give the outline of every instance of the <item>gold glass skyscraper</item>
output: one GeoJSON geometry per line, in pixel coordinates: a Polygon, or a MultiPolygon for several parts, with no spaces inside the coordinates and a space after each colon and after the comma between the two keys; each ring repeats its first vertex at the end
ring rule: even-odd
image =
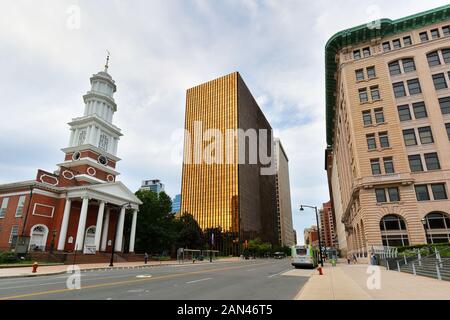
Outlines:
{"type": "MultiPolygon", "coordinates": [[[[184,157],[182,183],[182,205],[181,212],[192,214],[204,232],[214,232],[214,247],[226,254],[238,254],[240,246],[245,241],[259,236],[263,241],[277,242],[275,175],[260,175],[261,162],[250,164],[239,158],[239,138],[234,134],[239,129],[245,130],[252,129],[266,129],[269,133],[265,142],[258,145],[257,151],[263,148],[270,151],[272,142],[271,127],[239,74],[235,72],[187,90],[186,107],[184,157]],[[212,155],[213,159],[204,158],[205,153],[212,155]],[[211,143],[215,144],[215,149],[211,151],[211,143]]],[[[246,151],[246,157],[250,158],[250,146],[246,151]]]]}

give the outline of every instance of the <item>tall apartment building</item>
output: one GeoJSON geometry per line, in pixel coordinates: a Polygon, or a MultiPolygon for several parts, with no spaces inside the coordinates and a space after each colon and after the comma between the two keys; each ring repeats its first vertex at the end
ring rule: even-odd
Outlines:
{"type": "Polygon", "coordinates": [[[321,240],[323,246],[330,248],[332,247],[337,248],[338,246],[336,233],[335,229],[335,225],[334,216],[332,210],[331,201],[327,202],[328,203],[323,203],[322,207],[319,211],[320,220],[321,240]]]}
{"type": "Polygon", "coordinates": [[[275,152],[276,168],[277,172],[276,177],[276,186],[277,208],[278,232],[279,244],[283,246],[291,246],[295,244],[292,220],[292,213],[290,192],[289,169],[288,158],[279,138],[275,138],[275,152]]]}
{"type": "Polygon", "coordinates": [[[274,244],[278,243],[275,174],[262,176],[261,171],[264,166],[259,159],[253,164],[249,163],[255,152],[271,154],[273,147],[273,139],[270,125],[238,72],[230,74],[194,87],[188,90],[186,99],[185,136],[182,182],[182,205],[181,212],[192,214],[204,231],[215,230],[215,248],[226,254],[239,254],[243,243],[257,237],[274,244]],[[243,160],[238,151],[242,144],[234,135],[239,128],[243,131],[265,129],[268,134],[265,138],[259,138],[254,151],[247,143],[243,160]],[[211,141],[215,141],[216,150],[211,151],[211,141]],[[210,159],[204,157],[205,152],[214,157],[210,159]]]}
{"type": "Polygon", "coordinates": [[[160,180],[156,179],[151,179],[153,180],[144,180],[141,185],[140,189],[143,190],[149,190],[154,192],[158,194],[163,191],[164,191],[164,185],[160,180]]]}
{"type": "Polygon", "coordinates": [[[450,238],[450,202],[448,198],[450,173],[450,4],[439,8],[396,20],[382,19],[379,25],[371,24],[358,26],[335,34],[326,45],[326,121],[327,133],[326,168],[328,173],[332,202],[336,215],[339,246],[343,253],[353,253],[365,257],[373,246],[402,246],[433,242],[448,242],[450,238]]]}

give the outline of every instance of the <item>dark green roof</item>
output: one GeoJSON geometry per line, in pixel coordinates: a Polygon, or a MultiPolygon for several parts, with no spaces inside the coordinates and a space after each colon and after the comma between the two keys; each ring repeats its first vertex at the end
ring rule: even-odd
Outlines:
{"type": "Polygon", "coordinates": [[[366,42],[379,37],[383,37],[416,29],[432,24],[440,22],[445,20],[450,19],[450,4],[406,17],[395,20],[385,19],[380,19],[380,28],[370,28],[365,24],[341,31],[337,33],[329,39],[325,47],[325,71],[326,93],[326,120],[327,142],[329,146],[333,145],[333,131],[335,98],[336,86],[335,73],[337,69],[337,64],[335,61],[335,57],[338,51],[344,47],[366,42]]]}

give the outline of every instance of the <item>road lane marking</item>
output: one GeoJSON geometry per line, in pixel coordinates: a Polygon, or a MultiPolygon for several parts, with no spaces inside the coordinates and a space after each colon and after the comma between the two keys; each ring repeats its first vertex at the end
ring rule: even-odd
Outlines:
{"type": "Polygon", "coordinates": [[[245,271],[247,271],[248,272],[257,270],[255,269],[250,269],[245,271]]]}
{"type": "MultiPolygon", "coordinates": [[[[158,279],[168,279],[187,275],[192,274],[196,274],[210,272],[219,272],[229,270],[239,269],[248,267],[247,263],[246,265],[225,267],[226,268],[210,269],[202,270],[190,272],[173,274],[161,276],[157,276],[150,278],[144,278],[131,280],[127,280],[108,283],[96,284],[82,287],[77,291],[81,290],[105,287],[118,286],[127,284],[136,283],[158,279]]],[[[0,300],[4,300],[17,299],[35,296],[53,294],[74,291],[71,289],[64,288],[66,289],[59,289],[37,292],[16,295],[12,296],[0,297],[0,300]]],[[[266,262],[264,263],[255,264],[255,266],[261,266],[270,264],[274,264],[274,262],[266,262]]]]}
{"type": "Polygon", "coordinates": [[[150,278],[153,276],[151,275],[137,275],[136,278],[150,278]]]}
{"type": "Polygon", "coordinates": [[[283,273],[291,270],[293,268],[288,268],[290,269],[286,269],[279,272],[275,274],[273,274],[267,277],[270,278],[271,278],[275,276],[279,275],[283,273]]]}
{"type": "Polygon", "coordinates": [[[210,280],[213,278],[202,278],[204,279],[200,279],[186,282],[186,284],[190,284],[204,281],[210,280]]]}

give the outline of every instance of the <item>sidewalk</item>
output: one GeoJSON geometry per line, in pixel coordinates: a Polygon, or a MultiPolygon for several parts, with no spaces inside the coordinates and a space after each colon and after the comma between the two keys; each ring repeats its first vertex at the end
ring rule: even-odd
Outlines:
{"type": "Polygon", "coordinates": [[[295,300],[418,300],[422,299],[427,300],[450,300],[450,282],[393,271],[388,271],[383,267],[379,267],[381,280],[379,289],[369,289],[367,285],[367,281],[371,274],[366,273],[368,265],[362,264],[355,264],[349,265],[341,263],[334,267],[326,263],[321,277],[316,270],[296,297],[295,300]]]}
{"type": "MultiPolygon", "coordinates": [[[[0,269],[0,278],[32,277],[67,273],[68,269],[71,265],[55,265],[51,266],[42,266],[38,267],[37,273],[32,273],[32,267],[20,267],[0,269]]],[[[185,262],[182,264],[175,260],[168,261],[149,261],[146,265],[142,262],[115,262],[114,267],[110,268],[108,263],[82,264],[77,264],[81,271],[85,271],[107,269],[123,269],[142,268],[162,266],[173,265],[192,265],[192,262],[185,262]]],[[[235,261],[239,258],[223,258],[213,261],[213,263],[235,261]]],[[[208,264],[211,262],[204,260],[206,261],[196,261],[195,264],[208,264]]]]}

